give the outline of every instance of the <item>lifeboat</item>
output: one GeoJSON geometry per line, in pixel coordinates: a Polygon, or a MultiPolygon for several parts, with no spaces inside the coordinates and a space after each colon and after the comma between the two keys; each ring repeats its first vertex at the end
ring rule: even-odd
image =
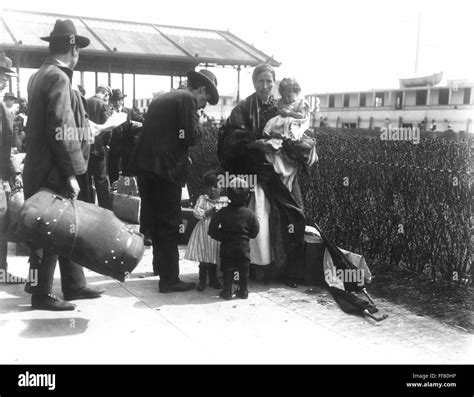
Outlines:
{"type": "Polygon", "coordinates": [[[428,76],[411,78],[404,78],[399,79],[400,83],[400,88],[422,87],[425,86],[434,86],[440,83],[441,79],[442,81],[443,72],[439,72],[428,76]]]}

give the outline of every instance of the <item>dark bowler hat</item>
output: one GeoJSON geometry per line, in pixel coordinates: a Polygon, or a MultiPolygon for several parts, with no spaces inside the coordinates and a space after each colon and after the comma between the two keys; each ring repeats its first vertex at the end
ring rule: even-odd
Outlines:
{"type": "Polygon", "coordinates": [[[46,37],[40,37],[40,39],[49,42],[59,39],[67,39],[71,45],[74,44],[81,48],[87,47],[90,43],[89,39],[83,36],[79,36],[73,23],[71,20],[60,20],[58,19],[55,24],[54,28],[50,35],[46,37]]]}
{"type": "Polygon", "coordinates": [[[112,89],[112,93],[111,100],[116,100],[125,98],[128,95],[123,95],[121,90],[119,89],[112,89]]]}
{"type": "Polygon", "coordinates": [[[215,75],[211,71],[203,69],[198,72],[192,71],[188,71],[186,74],[188,79],[194,81],[204,83],[208,93],[212,96],[209,102],[212,106],[213,105],[217,104],[219,99],[219,94],[217,88],[217,80],[215,75]]]}
{"type": "Polygon", "coordinates": [[[0,73],[3,73],[9,75],[16,75],[16,71],[12,69],[12,60],[8,57],[6,55],[3,51],[0,51],[0,73]]]}
{"type": "Polygon", "coordinates": [[[5,94],[4,95],[4,99],[6,99],[10,98],[15,100],[15,102],[18,98],[12,93],[10,92],[5,94]]]}

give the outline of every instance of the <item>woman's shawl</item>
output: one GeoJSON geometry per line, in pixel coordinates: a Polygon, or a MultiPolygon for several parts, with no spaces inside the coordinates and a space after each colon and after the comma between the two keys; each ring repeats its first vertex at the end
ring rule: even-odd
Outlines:
{"type": "Polygon", "coordinates": [[[241,102],[232,110],[231,114],[219,130],[218,145],[218,158],[224,170],[236,174],[247,174],[258,173],[258,170],[265,161],[265,155],[258,150],[254,149],[250,149],[246,146],[252,142],[263,137],[262,132],[265,125],[268,120],[275,116],[278,110],[277,106],[277,102],[272,96],[266,105],[258,100],[256,92],[241,102]]]}

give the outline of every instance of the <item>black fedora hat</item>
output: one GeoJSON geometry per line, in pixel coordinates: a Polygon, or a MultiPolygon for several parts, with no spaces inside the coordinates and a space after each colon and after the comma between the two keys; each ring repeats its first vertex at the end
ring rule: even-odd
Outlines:
{"type": "Polygon", "coordinates": [[[111,101],[112,100],[116,100],[125,98],[128,95],[124,95],[120,89],[112,89],[111,101]]]}
{"type": "Polygon", "coordinates": [[[203,69],[198,72],[194,71],[189,71],[185,74],[189,80],[200,82],[206,86],[207,92],[211,95],[211,99],[209,101],[210,104],[213,105],[217,104],[219,100],[219,94],[217,88],[217,78],[213,73],[205,69],[203,69]]]}
{"type": "Polygon", "coordinates": [[[4,74],[16,76],[16,73],[14,69],[12,69],[12,60],[8,57],[6,55],[4,51],[0,51],[0,73],[4,73],[4,74]]]}
{"type": "Polygon", "coordinates": [[[70,44],[74,44],[81,48],[87,47],[90,43],[90,39],[86,38],[87,37],[77,35],[77,31],[72,21],[68,19],[66,20],[60,20],[58,19],[55,24],[54,28],[50,35],[51,36],[41,37],[39,39],[49,42],[60,39],[63,40],[67,39],[70,44]]]}
{"type": "Polygon", "coordinates": [[[9,93],[4,94],[4,99],[6,99],[10,98],[15,100],[16,102],[18,99],[13,93],[9,92],[9,93]]]}

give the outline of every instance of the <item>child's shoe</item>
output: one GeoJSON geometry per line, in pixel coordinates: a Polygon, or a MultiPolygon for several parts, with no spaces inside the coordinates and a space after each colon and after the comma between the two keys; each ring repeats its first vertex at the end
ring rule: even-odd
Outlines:
{"type": "Polygon", "coordinates": [[[248,299],[248,294],[249,296],[248,290],[241,290],[239,287],[236,292],[236,297],[240,298],[241,299],[248,299]]]}

